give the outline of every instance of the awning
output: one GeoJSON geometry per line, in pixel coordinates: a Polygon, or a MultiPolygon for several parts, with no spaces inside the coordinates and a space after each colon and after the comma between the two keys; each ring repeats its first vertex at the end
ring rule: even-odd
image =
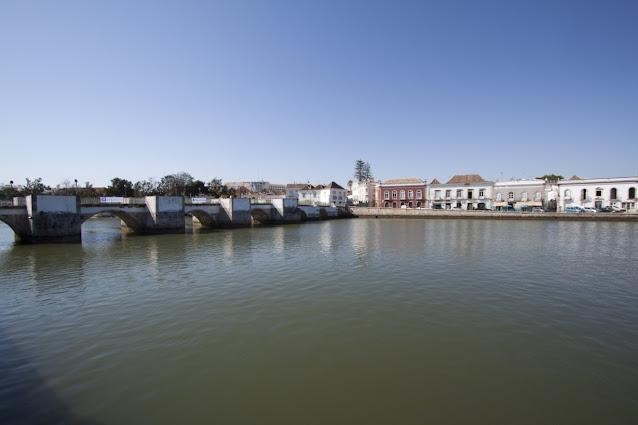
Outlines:
{"type": "Polygon", "coordinates": [[[527,201],[529,202],[524,202],[516,203],[516,206],[522,208],[527,207],[542,206],[542,202],[536,201],[530,201],[532,202],[527,201]]]}
{"type": "Polygon", "coordinates": [[[499,206],[505,206],[509,204],[506,202],[495,202],[491,205],[496,207],[499,206]]]}

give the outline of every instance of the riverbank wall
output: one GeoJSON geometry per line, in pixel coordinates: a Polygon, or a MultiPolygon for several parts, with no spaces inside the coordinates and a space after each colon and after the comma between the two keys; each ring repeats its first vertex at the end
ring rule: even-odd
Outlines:
{"type": "Polygon", "coordinates": [[[435,210],[431,209],[410,209],[388,208],[358,207],[349,207],[348,210],[351,215],[357,218],[399,218],[432,219],[480,219],[503,220],[526,220],[567,221],[607,221],[630,222],[638,222],[638,214],[618,213],[567,213],[547,212],[543,213],[483,211],[478,210],[468,211],[435,210]]]}

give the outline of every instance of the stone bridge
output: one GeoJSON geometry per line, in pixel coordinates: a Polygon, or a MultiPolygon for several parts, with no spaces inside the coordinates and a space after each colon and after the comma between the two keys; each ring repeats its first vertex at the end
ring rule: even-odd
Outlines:
{"type": "Polygon", "coordinates": [[[101,203],[98,198],[85,200],[75,196],[59,196],[37,195],[24,198],[14,198],[14,206],[0,207],[0,220],[8,225],[14,232],[17,240],[29,243],[56,242],[81,242],[81,226],[84,221],[98,214],[108,213],[117,216],[122,221],[122,227],[128,231],[140,234],[181,233],[185,232],[185,215],[192,215],[194,223],[207,227],[250,227],[256,225],[294,223],[309,220],[342,216],[344,211],[334,207],[322,207],[300,206],[295,199],[273,199],[271,203],[263,204],[252,204],[250,199],[240,198],[215,199],[216,203],[186,204],[184,197],[172,197],[154,196],[142,198],[122,198],[120,203],[101,203]]]}

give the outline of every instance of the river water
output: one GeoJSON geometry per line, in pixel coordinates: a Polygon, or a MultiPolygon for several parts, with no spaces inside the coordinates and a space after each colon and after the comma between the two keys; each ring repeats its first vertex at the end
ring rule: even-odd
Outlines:
{"type": "Polygon", "coordinates": [[[634,223],[596,223],[531,221],[355,219],[270,227],[152,236],[122,236],[117,219],[93,219],[84,224],[82,244],[15,245],[9,227],[0,224],[0,424],[425,424],[638,424],[638,226],[634,223]]]}

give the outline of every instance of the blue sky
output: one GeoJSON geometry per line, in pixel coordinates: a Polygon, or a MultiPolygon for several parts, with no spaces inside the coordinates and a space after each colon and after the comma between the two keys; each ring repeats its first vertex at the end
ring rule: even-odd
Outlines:
{"type": "Polygon", "coordinates": [[[637,175],[638,171],[638,1],[487,1],[332,1],[44,1],[0,1],[0,184],[39,177],[53,187],[66,179],[106,186],[114,176],[134,181],[185,171],[206,182],[216,176],[226,181],[263,179],[274,182],[348,183],[357,158],[369,162],[376,179],[412,177],[446,180],[455,174],[478,173],[488,179],[530,178],[547,173],[593,177],[637,175]]]}

